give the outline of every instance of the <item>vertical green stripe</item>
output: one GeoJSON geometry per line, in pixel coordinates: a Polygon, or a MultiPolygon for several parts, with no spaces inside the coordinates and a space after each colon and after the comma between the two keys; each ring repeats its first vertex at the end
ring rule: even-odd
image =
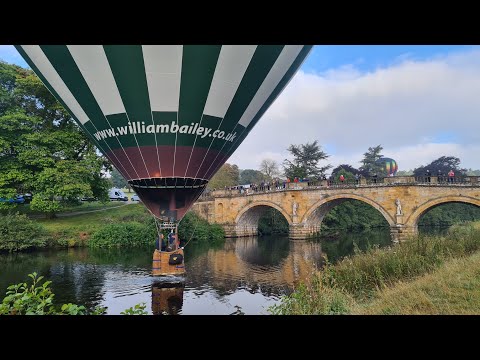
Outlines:
{"type": "MultiPolygon", "coordinates": [[[[202,118],[202,114],[205,106],[221,48],[221,45],[211,45],[207,46],[201,45],[185,45],[183,49],[179,107],[178,120],[178,126],[191,125],[191,123],[199,123],[202,118]]],[[[177,137],[177,145],[192,146],[195,140],[195,136],[179,133],[177,137]]]]}
{"type": "MultiPolygon", "coordinates": [[[[141,45],[105,45],[104,48],[108,60],[116,83],[130,122],[137,122],[144,123],[145,127],[153,123],[148,91],[148,87],[145,70],[142,49],[141,45]]],[[[155,134],[144,133],[135,135],[139,145],[140,146],[147,144],[155,144],[155,134]]]]}
{"type": "MultiPolygon", "coordinates": [[[[222,122],[221,129],[224,133],[234,132],[239,120],[252,100],[276,61],[283,49],[285,45],[261,45],[258,46],[242,79],[222,122]]],[[[223,151],[229,149],[231,145],[223,140],[209,138],[207,137],[203,139],[197,139],[197,146],[208,148],[211,143],[211,149],[219,150],[223,147],[223,151]]],[[[219,122],[214,128],[218,128],[219,122]]]]}
{"type": "Polygon", "coordinates": [[[227,143],[221,152],[227,154],[220,159],[221,154],[215,161],[217,165],[214,172],[211,174],[214,174],[234,152],[240,145],[254,126],[277,97],[295,74],[297,70],[301,65],[305,58],[313,46],[304,46],[291,66],[270,96],[252,120],[246,129],[238,123],[233,131],[237,131],[237,137],[231,145],[227,143]]]}
{"type": "Polygon", "coordinates": [[[275,100],[295,74],[298,69],[301,65],[313,46],[312,45],[304,46],[291,66],[270,96],[254,117],[242,135],[238,137],[238,141],[233,143],[233,145],[228,151],[228,157],[235,151],[245,138],[258,121],[275,100]]]}
{"type": "MultiPolygon", "coordinates": [[[[42,81],[43,83],[52,94],[62,105],[67,111],[81,129],[86,133],[89,138],[97,147],[104,155],[107,151],[107,147],[102,146],[95,138],[90,131],[88,131],[84,125],[77,119],[73,113],[54,89],[49,83],[33,62],[25,52],[20,45],[15,45],[15,47],[36,74],[42,81]]],[[[91,122],[87,122],[87,124],[91,122]]]]}
{"type": "MultiPolygon", "coordinates": [[[[63,81],[97,129],[101,130],[110,128],[106,119],[94,96],[83,77],[67,47],[62,45],[44,45],[40,47],[63,81]]],[[[121,147],[115,138],[106,138],[105,142],[113,149],[121,147]]]]}
{"type": "Polygon", "coordinates": [[[141,45],[105,45],[104,49],[124,105],[131,121],[150,121],[151,124],[151,111],[148,93],[148,89],[144,65],[142,49],[141,45]]]}

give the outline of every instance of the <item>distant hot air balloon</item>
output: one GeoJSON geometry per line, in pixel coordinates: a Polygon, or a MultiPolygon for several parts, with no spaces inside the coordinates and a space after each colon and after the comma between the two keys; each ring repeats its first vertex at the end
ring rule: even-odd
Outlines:
{"type": "Polygon", "coordinates": [[[387,176],[395,176],[398,170],[398,165],[396,161],[394,159],[382,157],[376,161],[377,164],[381,164],[383,168],[386,172],[387,176]]]}
{"type": "Polygon", "coordinates": [[[80,45],[20,45],[17,49],[51,92],[63,105],[98,148],[122,174],[149,210],[157,219],[179,221],[200,195],[211,178],[237,148],[294,75],[312,46],[294,45],[80,45]]]}

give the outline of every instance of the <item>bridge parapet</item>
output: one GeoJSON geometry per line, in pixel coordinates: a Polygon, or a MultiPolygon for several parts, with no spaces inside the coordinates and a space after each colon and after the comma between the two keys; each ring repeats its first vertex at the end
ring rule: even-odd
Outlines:
{"type": "Polygon", "coordinates": [[[324,217],[331,209],[348,200],[357,200],[365,203],[378,210],[391,228],[392,239],[402,241],[415,234],[419,220],[424,213],[435,206],[451,202],[467,203],[480,207],[480,188],[479,177],[467,177],[459,183],[447,182],[432,176],[429,183],[412,177],[391,177],[385,182],[374,184],[330,184],[326,186],[303,183],[301,187],[290,189],[289,187],[253,192],[244,191],[240,195],[239,190],[218,190],[211,193],[209,201],[197,201],[192,208],[209,222],[222,225],[228,237],[252,236],[258,233],[258,221],[268,209],[275,208],[287,220],[290,229],[289,234],[292,239],[305,239],[318,234],[324,217]]]}

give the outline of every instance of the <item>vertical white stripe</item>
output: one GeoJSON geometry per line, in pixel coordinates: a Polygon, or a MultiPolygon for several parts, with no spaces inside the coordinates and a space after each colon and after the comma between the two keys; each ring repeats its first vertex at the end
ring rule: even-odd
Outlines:
{"type": "Polygon", "coordinates": [[[90,120],[82,108],[63,81],[39,46],[37,45],[21,45],[22,48],[34,63],[41,73],[52,87],[58,94],[80,122],[83,124],[90,120]]]}
{"type": "Polygon", "coordinates": [[[70,52],[82,75],[96,100],[104,115],[108,115],[122,113],[126,112],[118,89],[105,53],[102,45],[67,45],[70,52]]]}
{"type": "Polygon", "coordinates": [[[271,94],[297,57],[300,52],[303,48],[303,45],[286,45],[283,49],[270,71],[242,116],[238,123],[246,128],[271,94]]]}
{"type": "Polygon", "coordinates": [[[258,45],[223,45],[221,49],[204,110],[204,114],[222,118],[224,117],[238,88],[256,49],[258,45]]]}
{"type": "Polygon", "coordinates": [[[183,45],[143,45],[142,47],[151,109],[153,111],[179,111],[179,106],[181,75],[183,49],[183,45]]]}

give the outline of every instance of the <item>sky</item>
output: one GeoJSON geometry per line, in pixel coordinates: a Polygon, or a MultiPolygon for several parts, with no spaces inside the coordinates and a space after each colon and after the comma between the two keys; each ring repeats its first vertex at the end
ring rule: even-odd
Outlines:
{"type": "MultiPolygon", "coordinates": [[[[323,166],[329,163],[333,165],[348,164],[358,168],[363,155],[369,148],[380,144],[383,148],[382,155],[396,159],[400,170],[409,170],[429,163],[442,156],[455,156],[460,158],[462,167],[480,170],[480,46],[368,45],[351,45],[333,46],[316,45],[312,50],[295,76],[227,162],[238,165],[240,169],[258,169],[261,161],[267,158],[275,160],[280,164],[287,158],[292,159],[287,149],[290,144],[300,145],[317,140],[329,158],[318,165],[323,166]]],[[[0,59],[25,67],[29,67],[12,45],[0,45],[0,59]]]]}

